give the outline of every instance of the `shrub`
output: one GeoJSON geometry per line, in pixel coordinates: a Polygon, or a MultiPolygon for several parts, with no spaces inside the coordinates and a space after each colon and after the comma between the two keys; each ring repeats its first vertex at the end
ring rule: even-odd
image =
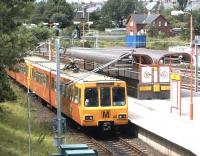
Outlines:
{"type": "Polygon", "coordinates": [[[2,102],[6,100],[15,100],[16,98],[15,94],[11,88],[9,84],[8,76],[6,75],[5,70],[0,68],[0,102],[2,102]]]}

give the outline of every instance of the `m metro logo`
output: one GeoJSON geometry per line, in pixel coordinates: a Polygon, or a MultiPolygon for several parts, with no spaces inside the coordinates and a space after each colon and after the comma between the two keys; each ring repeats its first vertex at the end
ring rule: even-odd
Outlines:
{"type": "Polygon", "coordinates": [[[110,112],[105,110],[105,111],[102,112],[102,117],[105,118],[109,118],[110,112]]]}

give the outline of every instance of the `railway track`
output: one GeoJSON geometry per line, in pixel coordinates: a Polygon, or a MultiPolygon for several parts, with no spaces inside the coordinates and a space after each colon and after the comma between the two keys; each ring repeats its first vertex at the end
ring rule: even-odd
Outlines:
{"type": "MultiPolygon", "coordinates": [[[[91,148],[96,150],[99,156],[119,156],[123,155],[132,156],[139,156],[137,155],[143,156],[152,155],[157,156],[161,156],[161,153],[157,154],[158,152],[149,146],[148,148],[144,143],[140,140],[136,138],[126,139],[116,136],[113,137],[108,140],[102,140],[104,138],[103,134],[101,140],[96,139],[84,131],[83,130],[79,130],[73,126],[70,126],[74,123],[69,121],[71,120],[67,121],[67,130],[65,134],[64,135],[67,140],[70,136],[72,140],[67,143],[82,143],[86,144],[91,148]]],[[[36,120],[39,122],[43,121],[50,122],[55,116],[55,112],[53,112],[51,108],[50,110],[49,108],[44,106],[46,103],[43,106],[43,101],[38,98],[39,97],[35,97],[31,100],[33,100],[32,105],[34,105],[34,113],[38,115],[34,115],[34,120],[36,120]]],[[[24,90],[24,94],[26,94],[25,92],[24,90]]],[[[93,133],[96,131],[92,131],[93,133]]]]}
{"type": "Polygon", "coordinates": [[[164,156],[163,154],[155,150],[147,144],[140,140],[141,139],[136,138],[132,139],[131,137],[131,139],[125,138],[120,138],[123,143],[128,146],[130,146],[131,144],[132,148],[136,148],[135,149],[134,151],[137,152],[138,148],[139,149],[138,154],[140,155],[147,156],[164,156]],[[139,153],[141,150],[142,152],[143,153],[139,153]]]}
{"type": "Polygon", "coordinates": [[[125,141],[120,138],[117,138],[119,139],[115,139],[106,141],[101,141],[101,143],[112,151],[113,151],[113,155],[118,156],[126,155],[129,156],[135,156],[139,155],[143,156],[147,156],[147,154],[142,151],[143,150],[137,148],[125,141]]]}
{"type": "Polygon", "coordinates": [[[145,143],[140,140],[136,138],[128,139],[124,139],[120,137],[115,137],[111,139],[107,140],[97,140],[93,138],[82,132],[77,132],[79,131],[72,129],[74,130],[68,130],[69,135],[80,138],[79,139],[78,141],[79,144],[80,142],[86,144],[91,148],[97,151],[99,156],[125,156],[123,155],[130,156],[162,156],[162,154],[153,149],[145,143]]]}
{"type": "MultiPolygon", "coordinates": [[[[187,67],[179,67],[175,66],[174,69],[175,71],[179,71],[181,75],[182,83],[181,87],[182,89],[191,90],[191,85],[190,87],[191,81],[191,69],[188,68],[190,67],[185,66],[187,67]]],[[[192,73],[192,85],[193,83],[192,88],[194,92],[195,90],[195,72],[193,68],[192,73]]],[[[198,84],[198,91],[200,91],[200,68],[198,71],[198,81],[199,79],[198,84]]]]}
{"type": "Polygon", "coordinates": [[[101,143],[112,151],[113,151],[114,155],[119,156],[125,156],[123,155],[130,156],[162,156],[162,154],[153,149],[145,143],[140,140],[136,138],[127,139],[120,138],[122,137],[118,137],[111,140],[104,141],[100,141],[101,143]]]}
{"type": "Polygon", "coordinates": [[[77,143],[82,143],[86,144],[91,148],[97,151],[98,153],[98,155],[107,156],[113,156],[113,155],[112,151],[101,144],[93,138],[88,136],[82,132],[75,129],[68,129],[67,131],[68,135],[73,136],[71,137],[77,138],[77,143]]]}

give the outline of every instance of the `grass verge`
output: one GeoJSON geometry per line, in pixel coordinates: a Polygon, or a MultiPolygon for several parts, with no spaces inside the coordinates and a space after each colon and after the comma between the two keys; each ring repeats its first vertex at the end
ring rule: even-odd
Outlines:
{"type": "MultiPolygon", "coordinates": [[[[14,83],[10,84],[17,96],[17,100],[0,103],[0,156],[28,156],[28,131],[27,104],[27,100],[25,92],[14,83]]],[[[31,123],[32,129],[31,127],[32,150],[32,156],[46,156],[56,151],[56,149],[53,145],[53,135],[51,125],[52,118],[51,117],[52,115],[43,116],[39,116],[38,109],[41,113],[41,105],[37,105],[34,101],[31,107],[32,107],[31,116],[31,123]]]]}

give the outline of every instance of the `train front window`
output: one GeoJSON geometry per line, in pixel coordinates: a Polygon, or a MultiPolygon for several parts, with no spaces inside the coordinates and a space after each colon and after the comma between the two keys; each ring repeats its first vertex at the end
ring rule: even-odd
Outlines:
{"type": "Polygon", "coordinates": [[[98,105],[98,89],[96,88],[86,88],[85,91],[85,106],[88,107],[97,107],[98,105]]]}
{"type": "Polygon", "coordinates": [[[114,87],[112,88],[113,96],[113,106],[124,106],[125,104],[125,88],[121,87],[114,87]]]}
{"type": "Polygon", "coordinates": [[[102,107],[109,106],[111,105],[110,98],[110,88],[108,87],[103,87],[105,88],[100,88],[100,97],[101,105],[102,107]]]}

